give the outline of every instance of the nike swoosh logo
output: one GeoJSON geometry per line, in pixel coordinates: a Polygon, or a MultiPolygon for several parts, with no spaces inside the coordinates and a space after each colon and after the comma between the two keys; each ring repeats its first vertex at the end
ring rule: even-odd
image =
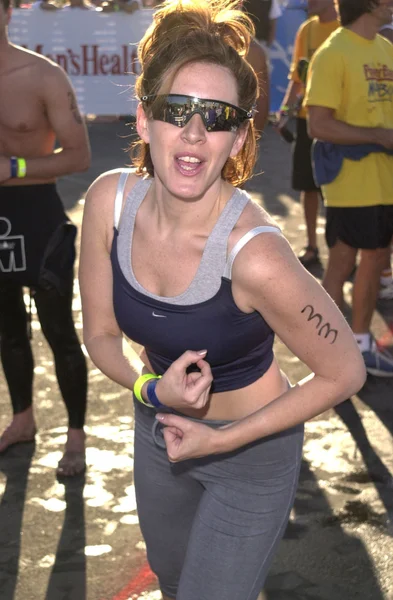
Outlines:
{"type": "Polygon", "coordinates": [[[157,314],[153,311],[152,314],[153,317],[162,318],[168,318],[165,315],[157,314]]]}

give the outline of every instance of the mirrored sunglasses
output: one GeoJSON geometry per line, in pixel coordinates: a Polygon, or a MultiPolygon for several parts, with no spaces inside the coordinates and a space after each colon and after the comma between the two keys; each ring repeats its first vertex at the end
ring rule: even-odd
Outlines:
{"type": "Polygon", "coordinates": [[[252,111],[248,111],[226,102],[216,100],[200,98],[186,95],[169,94],[167,95],[151,95],[142,97],[141,101],[151,108],[153,119],[169,123],[181,128],[184,127],[195,114],[199,114],[203,121],[207,131],[212,132],[220,132],[227,131],[234,132],[247,120],[253,117],[252,111]]]}

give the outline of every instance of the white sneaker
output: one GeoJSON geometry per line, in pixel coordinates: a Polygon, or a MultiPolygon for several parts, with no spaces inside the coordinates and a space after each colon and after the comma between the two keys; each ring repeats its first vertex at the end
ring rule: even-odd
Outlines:
{"type": "Polygon", "coordinates": [[[381,286],[381,287],[378,294],[378,298],[382,300],[389,300],[393,299],[393,280],[391,283],[385,286],[381,286]]]}

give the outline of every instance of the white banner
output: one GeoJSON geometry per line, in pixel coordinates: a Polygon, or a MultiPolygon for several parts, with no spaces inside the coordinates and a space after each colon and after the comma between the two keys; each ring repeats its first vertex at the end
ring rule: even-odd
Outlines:
{"type": "Polygon", "coordinates": [[[105,13],[76,9],[52,12],[39,9],[20,9],[13,11],[9,31],[10,41],[46,56],[62,66],[69,76],[76,92],[80,109],[83,114],[109,115],[123,115],[134,114],[136,102],[133,96],[133,88],[135,77],[139,72],[136,46],[152,20],[153,9],[140,9],[131,14],[121,13],[105,13]]]}

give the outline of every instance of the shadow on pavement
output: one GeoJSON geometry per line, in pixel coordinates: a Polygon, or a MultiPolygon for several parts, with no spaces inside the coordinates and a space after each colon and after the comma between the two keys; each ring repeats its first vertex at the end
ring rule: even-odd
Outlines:
{"type": "Polygon", "coordinates": [[[66,506],[62,531],[57,549],[55,561],[52,569],[45,600],[85,600],[87,596],[86,565],[85,547],[86,541],[84,506],[83,492],[85,484],[85,476],[81,475],[74,478],[62,479],[64,485],[66,506]]]}
{"type": "MultiPolygon", "coordinates": [[[[361,538],[344,530],[340,516],[334,513],[326,495],[320,485],[322,479],[316,474],[307,461],[303,459],[301,469],[299,486],[293,510],[294,517],[290,520],[279,551],[267,580],[263,600],[355,600],[360,598],[364,600],[385,600],[379,583],[372,558],[361,538]],[[324,559],[327,563],[323,569],[324,559]]],[[[338,489],[341,485],[335,484],[338,489]]]]}
{"type": "MultiPolygon", "coordinates": [[[[0,505],[0,600],[14,600],[19,571],[22,566],[20,561],[23,521],[29,472],[35,451],[35,443],[30,443],[16,446],[7,451],[6,457],[0,456],[0,472],[5,476],[4,489],[0,505]]],[[[49,582],[45,600],[86,600],[86,567],[85,546],[86,542],[83,491],[85,480],[83,476],[65,482],[65,500],[66,506],[63,526],[49,582]]]]}
{"type": "MultiPolygon", "coordinates": [[[[358,470],[348,476],[348,481],[362,483],[373,482],[383,505],[386,510],[388,516],[393,517],[393,499],[392,495],[393,483],[393,476],[371,444],[368,437],[361,418],[351,400],[347,401],[336,407],[335,411],[346,425],[360,452],[365,466],[365,470],[358,470]]],[[[385,426],[390,420],[390,431],[393,412],[388,413],[379,407],[381,396],[374,391],[369,398],[369,405],[381,421],[385,426]]],[[[361,393],[358,394],[362,401],[365,395],[361,393]]],[[[368,384],[364,387],[367,388],[368,384]]]]}
{"type": "Polygon", "coordinates": [[[0,455],[0,473],[5,477],[4,488],[0,504],[0,600],[13,600],[18,578],[20,566],[19,559],[20,559],[22,528],[29,471],[35,451],[35,442],[15,446],[9,449],[6,454],[0,455]]]}

